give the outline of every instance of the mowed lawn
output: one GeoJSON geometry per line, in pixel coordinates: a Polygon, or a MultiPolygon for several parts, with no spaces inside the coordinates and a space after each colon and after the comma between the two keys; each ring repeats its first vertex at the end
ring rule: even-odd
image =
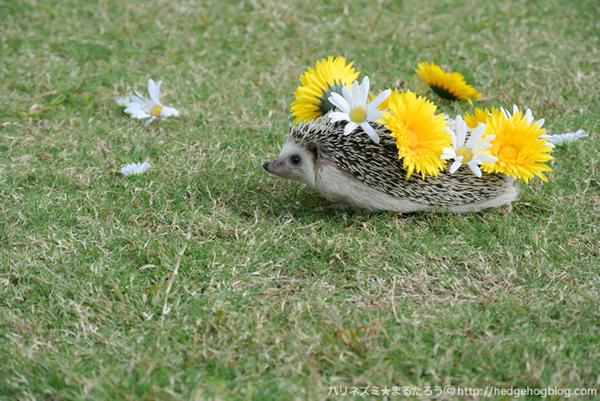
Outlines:
{"type": "MultiPolygon", "coordinates": [[[[596,1],[274,1],[65,1],[3,0],[0,5],[0,400],[296,400],[351,399],[328,394],[331,386],[500,387],[598,387],[600,378],[600,288],[599,259],[600,4],[596,1]],[[276,157],[291,120],[288,108],[301,71],[327,55],[346,55],[378,90],[391,86],[421,89],[413,71],[419,61],[430,61],[463,73],[485,96],[478,106],[529,106],[553,133],[586,129],[591,137],[557,148],[548,183],[523,186],[520,199],[508,208],[467,215],[420,213],[406,216],[363,213],[334,208],[312,190],[268,176],[261,166],[263,159],[276,157]],[[121,113],[113,98],[144,88],[147,78],[163,79],[164,102],[181,110],[183,118],[145,126],[121,113]],[[145,160],[153,165],[146,175],[128,180],[117,172],[123,164],[145,160]]],[[[453,104],[424,92],[451,116],[472,110],[467,103],[453,104]]]]}

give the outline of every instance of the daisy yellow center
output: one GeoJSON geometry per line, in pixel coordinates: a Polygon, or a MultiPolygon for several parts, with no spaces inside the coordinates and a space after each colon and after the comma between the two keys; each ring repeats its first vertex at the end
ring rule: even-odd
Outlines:
{"type": "Polygon", "coordinates": [[[462,161],[463,163],[467,163],[471,160],[473,156],[472,152],[468,149],[463,147],[456,149],[456,154],[457,156],[461,156],[463,157],[462,161]]]}
{"type": "Polygon", "coordinates": [[[153,106],[150,112],[151,115],[155,117],[160,117],[162,109],[162,106],[160,105],[156,105],[154,106],[153,106]]]}
{"type": "Polygon", "coordinates": [[[352,122],[357,123],[361,123],[365,121],[367,117],[367,114],[365,109],[361,107],[356,107],[350,111],[350,118],[352,122]]]}
{"type": "Polygon", "coordinates": [[[504,145],[500,148],[499,153],[499,154],[502,159],[515,160],[518,154],[518,150],[514,147],[510,145],[504,145]]]}

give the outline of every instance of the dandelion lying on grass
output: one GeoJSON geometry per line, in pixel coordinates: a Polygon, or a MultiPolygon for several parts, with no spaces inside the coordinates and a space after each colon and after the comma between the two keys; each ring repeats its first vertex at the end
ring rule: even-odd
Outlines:
{"type": "Polygon", "coordinates": [[[450,100],[465,100],[472,104],[472,99],[481,99],[481,94],[472,86],[467,84],[462,74],[454,72],[447,72],[443,70],[437,65],[433,63],[419,63],[416,72],[420,79],[440,97],[450,100]]]}
{"type": "Polygon", "coordinates": [[[141,163],[134,163],[128,164],[120,169],[121,174],[125,176],[129,176],[140,175],[144,173],[151,167],[149,163],[145,161],[141,163]]]}
{"type": "Polygon", "coordinates": [[[160,100],[160,88],[162,81],[155,83],[153,79],[149,79],[147,84],[148,92],[150,99],[148,99],[137,92],[133,95],[126,97],[116,99],[117,104],[121,105],[129,98],[129,102],[126,106],[124,112],[131,115],[133,118],[146,120],[146,125],[147,125],[158,119],[166,119],[179,116],[179,112],[174,108],[163,105],[160,100]]]}
{"type": "Polygon", "coordinates": [[[379,136],[369,123],[383,118],[383,114],[378,110],[378,106],[388,97],[391,92],[390,90],[385,90],[378,95],[370,102],[368,102],[369,90],[369,78],[365,75],[360,86],[356,80],[353,83],[352,89],[346,86],[342,90],[343,96],[334,91],[329,98],[330,102],[337,107],[340,111],[333,111],[328,114],[332,122],[347,121],[344,131],[345,136],[349,134],[359,127],[369,136],[374,143],[378,144],[380,140],[379,136]]]}

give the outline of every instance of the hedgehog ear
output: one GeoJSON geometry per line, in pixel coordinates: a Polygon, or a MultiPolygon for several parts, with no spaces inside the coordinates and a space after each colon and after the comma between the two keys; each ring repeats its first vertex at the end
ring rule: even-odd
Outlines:
{"type": "Polygon", "coordinates": [[[314,156],[315,162],[321,157],[319,147],[317,143],[312,141],[307,143],[307,150],[313,154],[314,156]]]}

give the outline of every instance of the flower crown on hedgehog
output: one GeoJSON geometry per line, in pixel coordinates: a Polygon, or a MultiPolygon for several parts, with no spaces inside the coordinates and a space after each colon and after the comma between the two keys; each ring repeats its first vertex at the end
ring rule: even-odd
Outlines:
{"type": "MultiPolygon", "coordinates": [[[[343,57],[330,57],[317,61],[313,68],[309,68],[300,76],[300,83],[290,107],[295,124],[304,123],[325,116],[333,122],[345,122],[344,135],[367,135],[378,145],[380,138],[371,123],[383,124],[395,140],[399,158],[403,163],[408,179],[414,172],[424,179],[428,176],[436,176],[447,167],[451,175],[465,164],[477,177],[482,177],[482,171],[489,174],[504,174],[528,183],[534,177],[547,181],[544,173],[552,171],[548,165],[554,145],[543,127],[544,120],[535,120],[530,109],[523,112],[514,105],[512,113],[505,109],[476,109],[471,113],[450,121],[447,116],[436,112],[437,108],[433,102],[409,90],[401,91],[387,89],[376,95],[370,92],[370,82],[367,75],[358,83],[359,72],[343,57]]],[[[440,97],[451,100],[465,100],[472,104],[472,99],[481,99],[481,94],[466,82],[462,74],[446,72],[434,64],[420,63],[416,71],[419,78],[440,97]]]]}

